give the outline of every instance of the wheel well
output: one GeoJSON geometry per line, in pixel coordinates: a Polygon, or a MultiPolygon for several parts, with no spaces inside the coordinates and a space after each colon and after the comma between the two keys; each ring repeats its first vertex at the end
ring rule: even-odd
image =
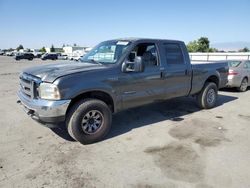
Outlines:
{"type": "Polygon", "coordinates": [[[242,79],[245,79],[246,78],[248,82],[248,77],[246,76],[242,79]]]}
{"type": "Polygon", "coordinates": [[[216,84],[218,88],[219,86],[219,80],[217,76],[211,76],[205,81],[208,82],[212,82],[216,84]]]}
{"type": "Polygon", "coordinates": [[[71,106],[72,106],[79,101],[83,99],[89,98],[98,99],[102,101],[107,104],[111,111],[112,112],[114,112],[114,103],[112,97],[108,94],[102,91],[89,91],[91,92],[86,92],[79,95],[72,99],[67,111],[69,110],[71,106]]]}

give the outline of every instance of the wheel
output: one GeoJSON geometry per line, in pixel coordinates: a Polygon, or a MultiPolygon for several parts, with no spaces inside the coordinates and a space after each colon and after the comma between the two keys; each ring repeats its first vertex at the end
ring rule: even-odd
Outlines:
{"type": "Polygon", "coordinates": [[[95,99],[86,99],[81,101],[80,101],[74,105],[70,109],[68,115],[67,113],[66,122],[67,130],[71,137],[83,144],[90,144],[101,140],[109,131],[111,127],[112,119],[112,114],[109,108],[103,101],[95,99]]]}
{"type": "Polygon", "coordinates": [[[245,92],[247,90],[248,84],[248,79],[246,78],[244,78],[241,83],[240,87],[239,87],[236,89],[240,92],[245,92]]]}
{"type": "Polygon", "coordinates": [[[206,82],[203,88],[197,96],[197,102],[199,107],[205,109],[209,109],[214,107],[216,103],[218,93],[218,89],[216,84],[212,82],[206,82]]]}

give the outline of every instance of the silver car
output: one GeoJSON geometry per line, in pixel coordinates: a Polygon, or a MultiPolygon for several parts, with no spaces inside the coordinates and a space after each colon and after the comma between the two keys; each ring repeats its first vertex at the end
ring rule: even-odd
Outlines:
{"type": "Polygon", "coordinates": [[[228,82],[227,86],[233,88],[237,88],[237,90],[243,92],[247,90],[247,88],[250,84],[250,60],[233,60],[228,62],[229,66],[228,81],[228,82]]]}

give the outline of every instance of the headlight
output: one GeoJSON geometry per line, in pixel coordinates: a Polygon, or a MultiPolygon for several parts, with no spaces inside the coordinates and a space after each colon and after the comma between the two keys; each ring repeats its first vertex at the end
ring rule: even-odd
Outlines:
{"type": "Polygon", "coordinates": [[[59,100],[60,98],[60,94],[57,86],[53,84],[47,83],[41,83],[38,89],[40,98],[44,99],[55,100],[59,100]]]}

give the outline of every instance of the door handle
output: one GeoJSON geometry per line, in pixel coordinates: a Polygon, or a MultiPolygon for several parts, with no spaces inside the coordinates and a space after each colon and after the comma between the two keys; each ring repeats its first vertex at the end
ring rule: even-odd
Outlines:
{"type": "Polygon", "coordinates": [[[125,91],[124,94],[135,94],[137,92],[135,91],[125,91]]]}

